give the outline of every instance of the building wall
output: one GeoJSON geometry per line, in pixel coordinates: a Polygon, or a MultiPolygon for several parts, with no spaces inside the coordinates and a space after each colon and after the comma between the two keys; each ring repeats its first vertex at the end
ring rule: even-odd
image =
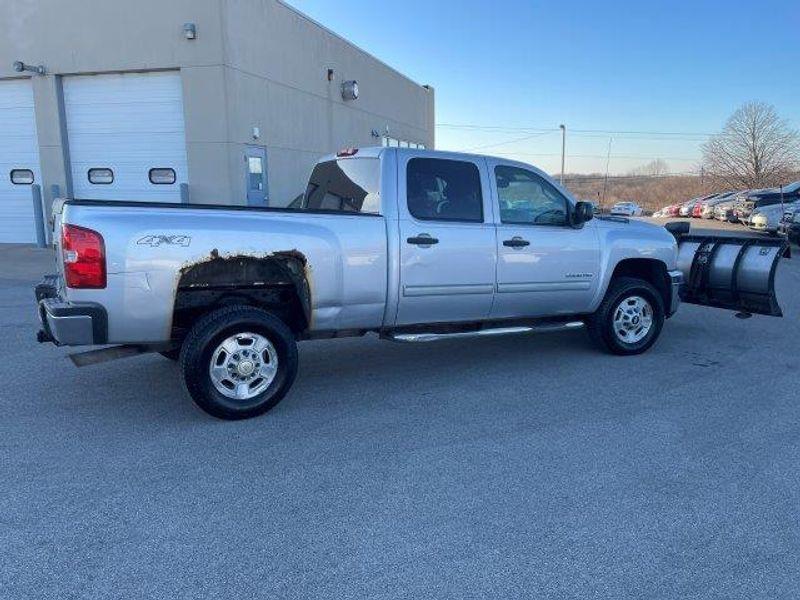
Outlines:
{"type": "MultiPolygon", "coordinates": [[[[373,130],[380,135],[388,131],[399,137],[434,147],[433,126],[434,92],[419,85],[283,3],[272,0],[229,0],[226,4],[222,32],[228,95],[229,150],[232,167],[240,165],[244,144],[258,144],[267,148],[271,203],[284,205],[303,190],[309,170],[318,157],[347,146],[381,145],[381,138],[370,135],[373,130]],[[360,95],[356,101],[343,101],[340,84],[347,80],[358,80],[360,95]],[[253,126],[262,132],[258,140],[252,139],[253,126]],[[328,82],[327,69],[333,69],[333,80],[328,82]]],[[[237,197],[244,197],[244,176],[232,181],[237,197]]]]}
{"type": "Polygon", "coordinates": [[[11,69],[13,60],[47,67],[48,75],[32,77],[44,182],[69,189],[68,151],[59,90],[59,75],[168,69],[180,69],[183,89],[190,193],[192,203],[244,203],[245,187],[242,152],[247,143],[267,147],[270,200],[276,204],[284,204],[301,191],[309,168],[319,156],[348,145],[379,145],[381,140],[370,135],[372,131],[433,146],[434,90],[420,86],[278,0],[83,0],[74,3],[61,0],[16,0],[0,5],[0,79],[20,76],[11,69]],[[340,86],[348,78],[359,81],[360,98],[351,102],[342,101],[340,86]],[[185,21],[197,24],[197,40],[185,40],[182,30],[185,21]],[[333,82],[327,79],[327,69],[334,69],[333,82]],[[261,131],[257,140],[253,136],[254,126],[261,131]]]}

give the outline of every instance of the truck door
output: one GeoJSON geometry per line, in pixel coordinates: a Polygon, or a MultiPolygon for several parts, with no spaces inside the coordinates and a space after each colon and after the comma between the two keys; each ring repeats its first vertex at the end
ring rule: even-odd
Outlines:
{"type": "Polygon", "coordinates": [[[579,228],[572,227],[568,221],[572,205],[571,201],[541,174],[519,166],[490,161],[489,166],[497,212],[497,287],[491,315],[494,318],[580,314],[589,310],[599,282],[600,249],[595,224],[590,222],[579,228]]]}
{"type": "Polygon", "coordinates": [[[479,158],[472,160],[459,157],[448,158],[438,153],[436,158],[423,152],[398,151],[398,219],[400,251],[400,278],[397,325],[409,324],[480,320],[489,317],[493,297],[496,260],[496,242],[490,202],[490,190],[485,161],[479,158]]]}

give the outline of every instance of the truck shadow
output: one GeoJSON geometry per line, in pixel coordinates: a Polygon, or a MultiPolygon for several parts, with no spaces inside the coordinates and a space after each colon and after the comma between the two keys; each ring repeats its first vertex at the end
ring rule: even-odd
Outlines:
{"type": "MultiPolygon", "coordinates": [[[[376,407],[378,397],[390,402],[396,399],[446,390],[456,394],[484,393],[487,385],[502,385],[504,381],[521,378],[533,382],[574,371],[574,365],[583,362],[582,357],[602,356],[590,343],[583,331],[543,334],[514,335],[491,339],[468,339],[409,344],[389,342],[373,336],[332,341],[303,342],[299,345],[300,369],[294,386],[282,403],[268,415],[254,421],[268,420],[278,414],[291,414],[294,420],[310,409],[316,412],[325,405],[357,409],[359,405],[376,407]]],[[[196,408],[183,387],[179,365],[156,355],[147,355],[76,370],[70,364],[71,376],[61,378],[61,387],[71,388],[69,395],[99,418],[143,420],[151,422],[213,420],[196,408]],[[80,390],[95,390],[90,394],[81,395],[80,390]]]]}

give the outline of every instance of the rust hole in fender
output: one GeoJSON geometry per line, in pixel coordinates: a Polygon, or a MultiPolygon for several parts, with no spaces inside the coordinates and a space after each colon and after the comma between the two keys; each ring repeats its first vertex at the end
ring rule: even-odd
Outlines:
{"type": "Polygon", "coordinates": [[[281,288],[295,291],[305,317],[306,323],[310,324],[311,314],[310,268],[305,255],[295,249],[261,254],[222,254],[215,247],[206,258],[186,264],[179,270],[177,288],[178,294],[196,291],[204,291],[234,292],[246,290],[271,289],[281,288]]]}

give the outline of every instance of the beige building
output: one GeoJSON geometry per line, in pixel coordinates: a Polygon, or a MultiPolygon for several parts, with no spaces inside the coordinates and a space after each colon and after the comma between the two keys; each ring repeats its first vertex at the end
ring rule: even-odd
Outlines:
{"type": "Polygon", "coordinates": [[[80,0],[8,0],[0,5],[0,242],[35,241],[32,192],[40,185],[46,211],[54,194],[85,198],[252,205],[284,205],[302,191],[309,168],[318,157],[343,147],[387,144],[434,146],[434,89],[414,82],[279,0],[80,0]]]}

